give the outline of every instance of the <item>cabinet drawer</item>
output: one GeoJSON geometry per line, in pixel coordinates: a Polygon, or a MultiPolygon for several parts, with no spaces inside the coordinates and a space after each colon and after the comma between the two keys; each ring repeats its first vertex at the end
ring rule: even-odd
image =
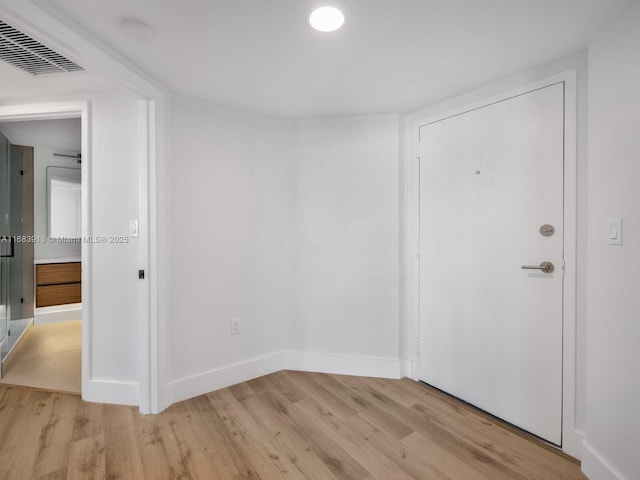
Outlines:
{"type": "Polygon", "coordinates": [[[81,283],[68,283],[68,284],[37,286],[36,289],[36,307],[41,307],[77,303],[81,303],[81,283]]]}
{"type": "Polygon", "coordinates": [[[73,263],[63,263],[41,264],[36,265],[36,285],[40,286],[45,285],[52,285],[81,282],[81,262],[75,262],[73,263]]]}

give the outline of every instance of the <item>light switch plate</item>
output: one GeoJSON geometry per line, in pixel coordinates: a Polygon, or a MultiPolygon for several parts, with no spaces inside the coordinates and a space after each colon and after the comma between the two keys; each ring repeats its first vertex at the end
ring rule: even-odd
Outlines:
{"type": "Polygon", "coordinates": [[[622,218],[608,218],[608,245],[622,245],[622,218]]]}
{"type": "Polygon", "coordinates": [[[131,219],[129,222],[129,236],[132,237],[137,237],[139,236],[138,225],[138,220],[136,219],[131,219]]]}
{"type": "Polygon", "coordinates": [[[239,318],[235,318],[231,320],[231,335],[236,335],[240,334],[240,320],[239,318]]]}

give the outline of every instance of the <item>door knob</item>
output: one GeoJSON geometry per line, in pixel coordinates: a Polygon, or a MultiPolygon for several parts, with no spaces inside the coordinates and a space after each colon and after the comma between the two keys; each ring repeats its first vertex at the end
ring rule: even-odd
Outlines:
{"type": "Polygon", "coordinates": [[[545,273],[552,273],[555,269],[554,264],[548,261],[544,261],[538,266],[531,266],[523,265],[521,268],[525,270],[540,270],[545,273]]]}

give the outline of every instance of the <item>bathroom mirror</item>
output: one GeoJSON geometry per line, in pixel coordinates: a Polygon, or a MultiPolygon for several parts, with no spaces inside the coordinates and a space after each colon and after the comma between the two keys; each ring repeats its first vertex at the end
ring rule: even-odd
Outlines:
{"type": "Polygon", "coordinates": [[[81,203],[82,193],[80,168],[60,167],[50,167],[46,169],[47,174],[48,224],[48,238],[54,238],[77,239],[81,237],[81,203]]]}

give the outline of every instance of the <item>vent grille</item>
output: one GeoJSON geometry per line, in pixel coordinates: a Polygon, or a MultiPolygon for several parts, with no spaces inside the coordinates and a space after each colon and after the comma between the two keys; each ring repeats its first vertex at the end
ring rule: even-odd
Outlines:
{"type": "Polygon", "coordinates": [[[83,68],[61,55],[35,40],[0,20],[0,59],[16,67],[33,75],[40,75],[69,72],[82,71],[83,68]]]}

